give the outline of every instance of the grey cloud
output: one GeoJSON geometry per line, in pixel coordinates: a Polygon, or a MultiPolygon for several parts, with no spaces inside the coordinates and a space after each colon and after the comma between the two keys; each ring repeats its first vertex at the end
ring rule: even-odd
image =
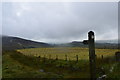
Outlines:
{"type": "Polygon", "coordinates": [[[49,3],[3,3],[3,34],[8,35],[18,36],[30,39],[48,42],[66,42],[74,40],[81,40],[87,38],[87,32],[90,30],[96,31],[95,32],[97,36],[96,39],[116,39],[117,37],[118,29],[117,22],[118,18],[117,13],[118,15],[117,8],[117,3],[112,3],[114,2],[108,3],[104,2],[104,3],[87,2],[83,3],[82,2],[72,3],[67,2],[63,3],[47,2],[49,3]]]}

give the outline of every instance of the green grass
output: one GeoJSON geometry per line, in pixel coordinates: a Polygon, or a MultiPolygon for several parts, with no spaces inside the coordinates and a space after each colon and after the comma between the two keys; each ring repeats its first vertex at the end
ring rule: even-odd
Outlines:
{"type": "Polygon", "coordinates": [[[45,72],[40,72],[39,70],[41,69],[37,67],[39,66],[35,66],[37,65],[34,63],[37,63],[32,60],[35,58],[31,58],[30,56],[30,58],[18,53],[15,51],[7,51],[3,53],[3,58],[2,73],[2,77],[5,78],[47,78],[45,77],[50,78],[59,78],[59,75],[53,73],[49,74],[45,72]]]}
{"type": "MultiPolygon", "coordinates": [[[[59,59],[65,60],[65,55],[67,55],[67,58],[71,60],[76,60],[76,56],[77,54],[80,60],[86,60],[84,59],[88,60],[89,58],[89,52],[88,48],[73,47],[69,48],[71,47],[59,47],[57,48],[38,48],[24,49],[16,50],[18,51],[24,54],[24,55],[31,56],[39,56],[44,57],[45,55],[46,58],[49,58],[50,54],[52,59],[54,59],[56,58],[57,55],[59,59]]],[[[104,57],[104,58],[110,56],[114,56],[116,51],[118,51],[118,49],[97,49],[95,50],[96,52],[97,58],[101,58],[101,55],[105,56],[104,57]]]]}
{"type": "MultiPolygon", "coordinates": [[[[2,55],[0,54],[0,80],[2,78],[2,55]]],[[[1,53],[1,52],[0,52],[1,53]]]]}
{"type": "Polygon", "coordinates": [[[3,73],[2,77],[5,78],[89,78],[89,67],[85,65],[88,65],[88,61],[81,61],[77,63],[74,61],[55,60],[47,60],[46,58],[44,62],[43,60],[45,59],[41,58],[37,58],[33,56],[26,56],[18,52],[14,51],[5,51],[7,52],[3,52],[3,63],[2,67],[3,67],[2,71],[3,73]],[[40,72],[40,69],[43,69],[44,71],[45,72],[40,72]],[[77,66],[80,65],[81,65],[81,67],[77,66]],[[84,63],[85,62],[87,63],[84,63]]]}
{"type": "MultiPolygon", "coordinates": [[[[63,59],[58,60],[45,58],[41,57],[40,59],[38,56],[32,56],[25,55],[22,53],[15,51],[3,51],[3,57],[2,55],[3,61],[2,70],[3,74],[2,77],[5,78],[88,78],[86,79],[90,78],[89,69],[89,61],[86,59],[81,59],[77,62],[74,60],[68,60],[66,61],[63,59]],[[41,69],[45,71],[44,72],[40,72],[41,69]]],[[[106,73],[108,78],[116,78],[114,79],[119,80],[120,78],[120,63],[116,63],[114,57],[110,56],[107,57],[101,60],[100,58],[96,59],[97,75],[97,77],[101,75],[101,67],[103,67],[105,72],[106,73]],[[112,72],[110,72],[111,67],[115,64],[115,66],[112,72]]]]}

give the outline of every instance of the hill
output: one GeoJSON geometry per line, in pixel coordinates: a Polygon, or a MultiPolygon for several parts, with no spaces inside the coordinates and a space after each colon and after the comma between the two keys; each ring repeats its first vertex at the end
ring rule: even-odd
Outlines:
{"type": "MultiPolygon", "coordinates": [[[[95,43],[95,48],[99,48],[110,49],[118,49],[118,44],[116,43],[106,43],[102,42],[104,43],[97,41],[95,43]]],[[[79,41],[74,41],[69,43],[56,45],[57,46],[58,46],[62,47],[60,46],[65,47],[79,47],[88,48],[88,44],[83,44],[82,40],[81,42],[79,41]]]]}
{"type": "MultiPolygon", "coordinates": [[[[4,36],[0,37],[1,39],[2,37],[2,49],[9,50],[18,49],[33,48],[40,48],[45,47],[43,48],[48,47],[81,47],[86,48],[89,46],[87,44],[83,44],[82,40],[81,42],[79,41],[75,41],[67,43],[61,44],[54,44],[54,45],[42,42],[38,42],[30,40],[20,38],[16,37],[7,36],[4,36]]],[[[97,48],[106,48],[115,49],[113,48],[117,49],[118,48],[118,44],[116,43],[106,43],[110,41],[96,41],[95,46],[97,48]]]]}
{"type": "Polygon", "coordinates": [[[44,47],[50,47],[50,44],[45,43],[41,42],[37,42],[33,41],[20,38],[16,37],[6,36],[2,36],[2,48],[6,50],[6,49],[9,50],[18,49],[31,48],[44,47]]]}

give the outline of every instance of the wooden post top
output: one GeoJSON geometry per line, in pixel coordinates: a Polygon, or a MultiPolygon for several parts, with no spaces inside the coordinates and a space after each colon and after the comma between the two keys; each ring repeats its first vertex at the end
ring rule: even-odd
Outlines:
{"type": "Polygon", "coordinates": [[[95,32],[92,31],[88,32],[88,34],[89,40],[94,39],[94,33],[95,32]]]}
{"type": "Polygon", "coordinates": [[[89,31],[88,34],[93,35],[94,35],[94,32],[93,31],[89,31]]]}
{"type": "Polygon", "coordinates": [[[83,44],[84,44],[88,45],[90,40],[94,40],[95,36],[94,38],[94,32],[93,31],[89,31],[88,34],[88,40],[83,40],[83,44]]]}

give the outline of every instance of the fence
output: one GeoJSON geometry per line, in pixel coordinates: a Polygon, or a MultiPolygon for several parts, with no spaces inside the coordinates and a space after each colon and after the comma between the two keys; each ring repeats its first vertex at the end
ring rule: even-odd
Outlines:
{"type": "MultiPolygon", "coordinates": [[[[96,60],[98,56],[95,54],[95,45],[94,38],[95,40],[94,32],[90,31],[88,34],[88,40],[84,40],[83,43],[87,45],[89,45],[89,56],[90,70],[90,76],[91,80],[96,80],[96,60]]],[[[116,52],[115,55],[116,61],[120,61],[120,52],[116,52]]],[[[80,58],[79,55],[74,55],[75,57],[75,61],[78,62],[79,62],[80,58]]],[[[64,60],[67,61],[69,60],[70,62],[70,57],[69,59],[68,55],[65,54],[64,56],[64,60]]],[[[59,60],[59,55],[55,55],[55,60],[59,60]]],[[[47,57],[44,55],[43,58],[43,62],[45,62],[47,57]]],[[[49,58],[47,59],[51,60],[52,59],[52,55],[49,55],[49,58]]],[[[103,61],[104,59],[104,55],[101,55],[100,59],[101,58],[103,61]]],[[[39,56],[40,59],[42,56],[39,56]]],[[[36,54],[36,56],[37,56],[37,55],[36,54]]]]}

